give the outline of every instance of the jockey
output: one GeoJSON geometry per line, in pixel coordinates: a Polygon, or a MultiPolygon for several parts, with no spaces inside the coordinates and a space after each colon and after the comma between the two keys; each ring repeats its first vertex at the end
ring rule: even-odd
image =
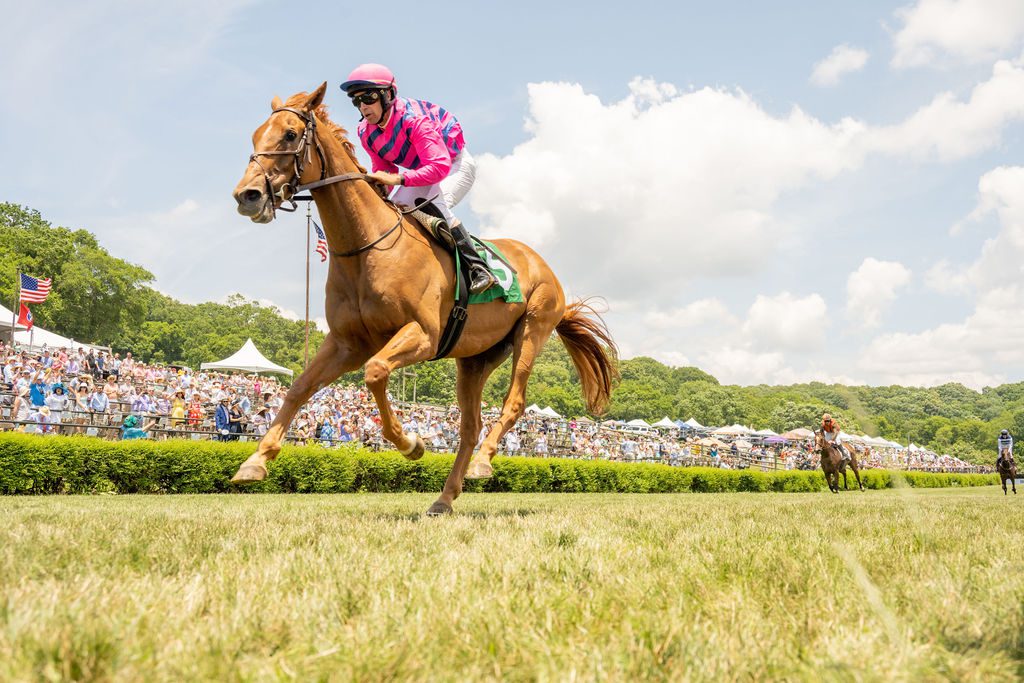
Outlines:
{"type": "Polygon", "coordinates": [[[476,251],[470,236],[451,210],[467,194],[475,179],[475,161],[466,149],[461,125],[450,112],[430,102],[397,97],[397,88],[394,76],[386,66],[371,63],[358,66],[340,86],[363,115],[357,133],[372,162],[372,173],[368,174],[369,179],[388,186],[399,186],[391,197],[394,202],[414,206],[417,199],[430,200],[433,205],[420,207],[433,215],[440,212],[463,260],[469,264],[471,293],[481,293],[496,283],[496,279],[476,251]],[[399,174],[399,166],[409,170],[399,174]]]}
{"type": "Polygon", "coordinates": [[[831,442],[840,450],[842,461],[850,461],[851,457],[841,442],[840,432],[841,432],[838,422],[834,421],[832,417],[829,413],[824,413],[822,417],[821,430],[826,442],[831,442]]]}
{"type": "Polygon", "coordinates": [[[1006,449],[1011,460],[1013,459],[1012,449],[1013,447],[1013,439],[1008,430],[1003,429],[997,439],[997,451],[999,454],[997,461],[997,468],[1002,464],[1002,456],[1004,448],[1006,449]]]}

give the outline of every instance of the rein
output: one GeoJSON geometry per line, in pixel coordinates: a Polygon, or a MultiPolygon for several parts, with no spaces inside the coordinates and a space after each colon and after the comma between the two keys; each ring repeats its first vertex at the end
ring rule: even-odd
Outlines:
{"type": "MultiPolygon", "coordinates": [[[[295,150],[282,150],[255,152],[250,156],[250,162],[256,163],[264,175],[267,193],[267,198],[274,213],[279,209],[286,212],[294,212],[298,207],[294,199],[299,192],[316,189],[332,184],[353,180],[363,180],[369,182],[365,173],[359,172],[348,173],[326,177],[327,167],[326,158],[316,132],[316,120],[314,115],[289,107],[283,107],[273,110],[272,115],[281,112],[289,112],[295,114],[307,124],[295,150]],[[264,156],[289,156],[294,156],[294,169],[292,178],[275,193],[270,175],[257,157],[264,156]],[[300,185],[299,180],[305,167],[312,159],[311,147],[315,147],[321,166],[320,180],[300,185]],[[273,206],[273,197],[278,197],[282,203],[278,208],[273,206]],[[290,203],[292,208],[285,208],[284,202],[290,203]]],[[[404,210],[386,199],[384,200],[398,213],[398,220],[394,225],[370,243],[351,251],[343,252],[328,251],[332,256],[344,258],[358,255],[367,251],[378,244],[400,227],[404,216],[416,209],[404,210]]]]}

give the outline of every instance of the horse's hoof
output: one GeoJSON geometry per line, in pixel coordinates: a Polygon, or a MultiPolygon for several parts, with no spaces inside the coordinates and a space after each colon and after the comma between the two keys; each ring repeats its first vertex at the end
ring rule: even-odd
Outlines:
{"type": "Polygon", "coordinates": [[[426,512],[426,516],[431,517],[438,517],[452,514],[453,510],[452,506],[440,500],[434,502],[426,512]]]}
{"type": "Polygon", "coordinates": [[[234,484],[246,484],[258,482],[264,480],[268,473],[267,469],[264,465],[248,464],[243,464],[239,469],[235,476],[230,481],[234,484]]]}
{"type": "Polygon", "coordinates": [[[483,479],[491,477],[493,474],[493,467],[488,463],[482,460],[472,460],[467,469],[465,477],[468,479],[483,479]]]}
{"type": "Polygon", "coordinates": [[[425,444],[420,436],[417,434],[415,437],[415,443],[411,451],[407,453],[402,453],[405,458],[411,461],[419,460],[425,453],[425,444]]]}

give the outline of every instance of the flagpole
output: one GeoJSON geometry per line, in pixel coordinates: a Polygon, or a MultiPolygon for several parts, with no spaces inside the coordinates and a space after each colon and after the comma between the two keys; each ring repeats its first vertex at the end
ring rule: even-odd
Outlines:
{"type": "Polygon", "coordinates": [[[21,299],[21,274],[19,270],[16,275],[16,279],[15,284],[17,293],[17,302],[15,307],[12,311],[12,320],[10,340],[11,349],[13,350],[15,345],[15,335],[17,316],[20,311],[21,299]]]}
{"type": "Polygon", "coordinates": [[[310,251],[311,229],[311,209],[312,201],[307,201],[307,231],[306,254],[305,291],[305,339],[304,362],[304,369],[308,367],[309,345],[309,290],[310,268],[310,251]]]}

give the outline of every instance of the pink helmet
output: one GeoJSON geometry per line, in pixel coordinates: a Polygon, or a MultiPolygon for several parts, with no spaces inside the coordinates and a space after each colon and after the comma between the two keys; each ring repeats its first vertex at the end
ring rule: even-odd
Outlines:
{"type": "Polygon", "coordinates": [[[394,75],[388,67],[379,64],[367,63],[356,67],[349,75],[347,80],[340,85],[341,89],[347,93],[353,90],[366,89],[381,89],[390,88],[396,92],[397,88],[394,75]]]}

